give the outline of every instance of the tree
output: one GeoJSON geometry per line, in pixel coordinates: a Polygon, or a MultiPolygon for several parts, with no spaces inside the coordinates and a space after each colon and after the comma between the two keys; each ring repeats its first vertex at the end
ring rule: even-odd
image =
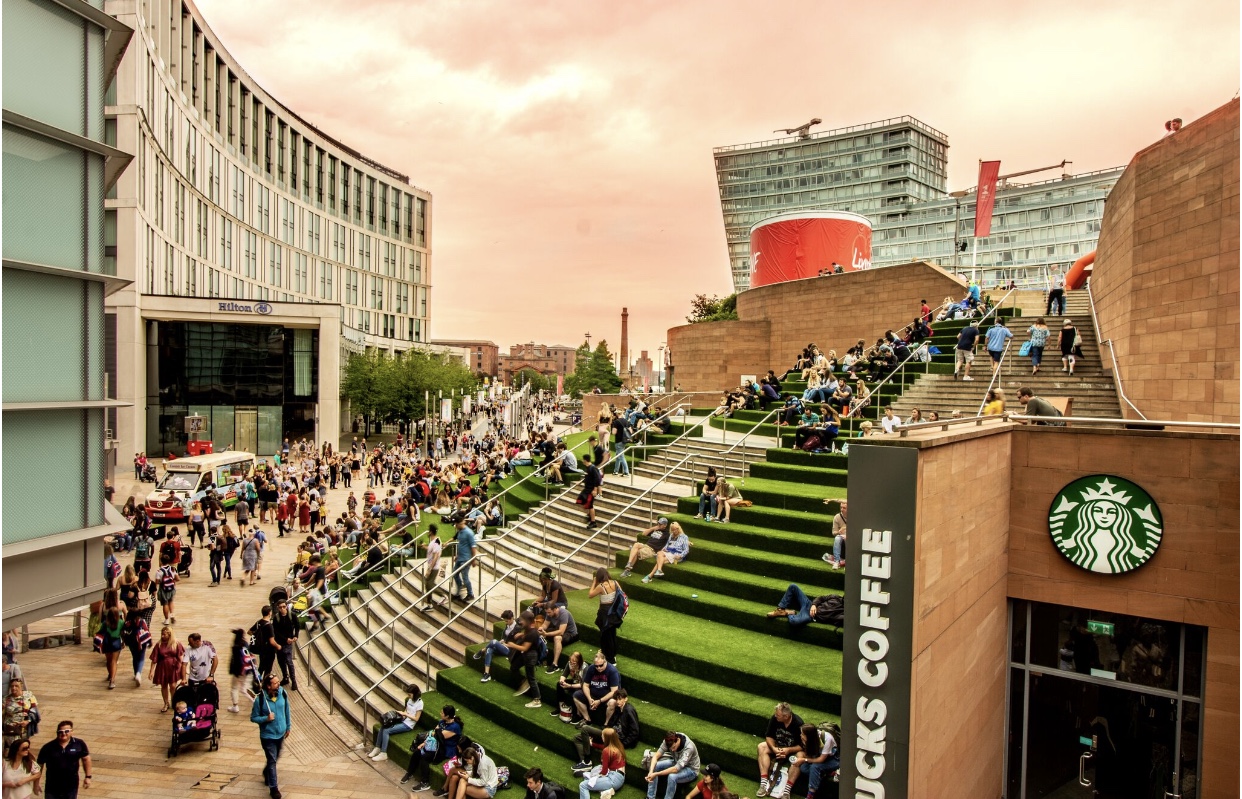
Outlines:
{"type": "Polygon", "coordinates": [[[601,341],[592,353],[584,343],[577,351],[575,372],[566,380],[565,391],[575,397],[579,397],[597,387],[604,393],[615,393],[620,389],[622,382],[616,371],[611,354],[608,350],[606,341],[601,341]]]}
{"type": "Polygon", "coordinates": [[[525,367],[512,377],[512,385],[515,389],[528,383],[532,391],[548,390],[546,391],[555,391],[555,377],[543,374],[531,367],[525,367]]]}
{"type": "Polygon", "coordinates": [[[365,415],[393,421],[415,419],[437,412],[439,395],[464,394],[477,390],[479,379],[468,367],[444,355],[421,350],[412,350],[389,358],[377,349],[363,354],[352,355],[346,365],[345,376],[342,382],[342,396],[350,401],[351,405],[365,415]],[[427,408],[428,395],[432,406],[427,408]]]}
{"type": "Polygon", "coordinates": [[[691,302],[691,315],[686,318],[689,323],[732,320],[738,320],[736,309],[737,294],[735,293],[721,299],[714,295],[710,297],[704,294],[695,295],[691,302]]]}

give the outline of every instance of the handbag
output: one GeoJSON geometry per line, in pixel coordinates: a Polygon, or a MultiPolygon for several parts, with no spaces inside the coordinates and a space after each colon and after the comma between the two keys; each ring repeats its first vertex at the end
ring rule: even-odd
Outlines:
{"type": "Polygon", "coordinates": [[[28,722],[25,733],[25,737],[30,737],[37,734],[39,723],[41,720],[41,715],[36,705],[30,709],[27,716],[28,722]]]}
{"type": "Polygon", "coordinates": [[[387,711],[381,717],[380,722],[381,728],[385,728],[393,726],[399,723],[404,718],[401,714],[395,711],[387,711]]]}
{"type": "Polygon", "coordinates": [[[1031,342],[1028,340],[1022,344],[1019,354],[1020,356],[1025,357],[1029,356],[1032,346],[1031,342]]]}

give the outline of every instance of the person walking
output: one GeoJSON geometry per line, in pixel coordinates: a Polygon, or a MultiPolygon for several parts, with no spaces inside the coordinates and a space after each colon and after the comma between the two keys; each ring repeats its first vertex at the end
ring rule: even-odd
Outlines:
{"type": "Polygon", "coordinates": [[[41,780],[43,784],[42,793],[46,799],[77,799],[79,784],[78,775],[80,766],[83,773],[83,789],[91,786],[93,769],[89,749],[86,743],[72,736],[74,726],[72,720],[62,720],[57,725],[56,738],[46,744],[40,749],[37,761],[42,779],[34,781],[34,793],[39,794],[41,780]]]}
{"type": "Polygon", "coordinates": [[[1061,353],[1061,358],[1063,365],[1063,371],[1073,376],[1076,361],[1074,352],[1077,335],[1077,331],[1072,322],[1067,318],[1064,322],[1058,337],[1058,347],[1061,353]]]}
{"type": "Polygon", "coordinates": [[[959,333],[955,347],[955,361],[954,380],[958,379],[959,371],[961,374],[961,380],[968,381],[974,380],[969,375],[970,367],[974,357],[974,349],[980,331],[973,319],[967,321],[966,325],[959,333]]]}
{"type": "Polygon", "coordinates": [[[986,348],[991,359],[992,371],[996,372],[1004,355],[1006,344],[1013,336],[1012,332],[1007,329],[1005,318],[997,318],[994,324],[989,329],[986,335],[986,348]]]}
{"type": "Polygon", "coordinates": [[[264,688],[256,697],[251,711],[251,721],[259,726],[260,743],[264,752],[266,763],[263,772],[264,783],[273,799],[281,799],[277,770],[277,763],[285,740],[291,728],[291,714],[288,696],[281,687],[279,678],[269,674],[265,679],[264,688]]]}

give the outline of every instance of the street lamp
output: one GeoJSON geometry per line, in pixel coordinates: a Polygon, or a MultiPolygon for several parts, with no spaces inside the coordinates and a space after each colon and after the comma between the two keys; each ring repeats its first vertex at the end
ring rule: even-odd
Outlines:
{"type": "Polygon", "coordinates": [[[590,341],[592,337],[590,333],[586,332],[584,336],[588,350],[590,349],[590,341]]]}
{"type": "Polygon", "coordinates": [[[663,354],[667,344],[663,341],[659,347],[659,370],[658,385],[662,393],[664,386],[664,358],[663,354]]]}

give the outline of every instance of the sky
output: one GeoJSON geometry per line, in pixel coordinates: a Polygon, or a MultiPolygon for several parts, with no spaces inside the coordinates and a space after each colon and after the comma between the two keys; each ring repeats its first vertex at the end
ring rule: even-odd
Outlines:
{"type": "Polygon", "coordinates": [[[1125,165],[1138,150],[1161,137],[1165,120],[1180,116],[1188,123],[1234,98],[1239,88],[1239,9],[1236,0],[1167,3],[1061,0],[939,4],[894,0],[860,9],[830,0],[561,2],[529,0],[302,0],[197,0],[197,5],[224,46],[266,91],[327,133],[399,172],[433,195],[431,337],[491,339],[504,351],[521,342],[578,345],[586,333],[619,349],[621,307],[629,307],[630,351],[648,350],[654,360],[668,328],[683,323],[693,295],[732,292],[711,148],[773,138],[773,131],[821,117],[820,131],[909,114],[949,135],[949,190],[973,186],[979,159],[1001,159],[1003,174],[1071,160],[1074,173],[1125,165]]]}

